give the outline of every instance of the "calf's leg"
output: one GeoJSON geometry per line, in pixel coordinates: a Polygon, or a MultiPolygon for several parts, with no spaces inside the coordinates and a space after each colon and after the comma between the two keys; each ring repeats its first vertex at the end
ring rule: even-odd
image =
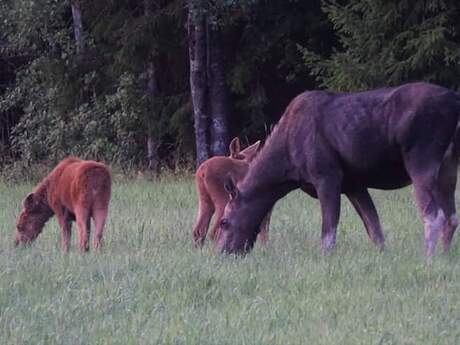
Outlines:
{"type": "Polygon", "coordinates": [[[204,199],[200,198],[197,217],[195,225],[192,233],[193,239],[193,243],[195,247],[199,247],[203,245],[208,231],[210,221],[214,212],[214,206],[209,199],[204,199]]]}
{"type": "Polygon", "coordinates": [[[219,239],[220,235],[220,223],[224,212],[225,204],[223,205],[217,205],[216,208],[214,219],[214,223],[210,232],[210,238],[215,242],[219,239]]]}
{"type": "Polygon", "coordinates": [[[107,217],[108,211],[106,208],[104,209],[94,209],[93,212],[92,216],[94,221],[95,231],[95,232],[93,240],[93,247],[95,251],[99,250],[101,248],[102,242],[103,232],[107,217]]]}
{"type": "Polygon", "coordinates": [[[68,211],[66,210],[60,210],[55,212],[61,231],[61,245],[63,250],[67,252],[68,250],[69,252],[71,237],[71,225],[72,219],[68,211]]]}
{"type": "Polygon", "coordinates": [[[83,207],[79,207],[75,209],[75,214],[77,226],[79,237],[79,244],[80,250],[85,252],[89,250],[89,244],[90,222],[90,213],[88,209],[83,207]]]}

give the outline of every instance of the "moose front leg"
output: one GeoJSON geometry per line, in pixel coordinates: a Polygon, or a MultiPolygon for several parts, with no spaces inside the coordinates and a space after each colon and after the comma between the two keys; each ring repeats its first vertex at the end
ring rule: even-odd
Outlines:
{"type": "Polygon", "coordinates": [[[336,234],[340,213],[340,204],[341,182],[339,179],[325,179],[318,183],[316,188],[321,207],[322,217],[321,245],[323,254],[328,254],[334,249],[336,242],[336,234]]]}
{"type": "Polygon", "coordinates": [[[68,252],[70,247],[71,235],[71,224],[73,219],[72,216],[67,210],[57,207],[55,212],[61,231],[61,244],[64,251],[68,252]]]}

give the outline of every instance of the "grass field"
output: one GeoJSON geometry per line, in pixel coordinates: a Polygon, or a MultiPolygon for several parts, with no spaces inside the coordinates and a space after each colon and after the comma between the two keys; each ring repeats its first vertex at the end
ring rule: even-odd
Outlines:
{"type": "Polygon", "coordinates": [[[322,257],[319,250],[320,216],[317,202],[296,191],[278,203],[272,219],[269,248],[263,250],[257,246],[254,252],[242,259],[214,256],[208,244],[202,251],[191,247],[191,232],[196,210],[196,196],[192,179],[175,179],[115,183],[103,251],[81,255],[76,248],[76,232],[73,230],[72,249],[68,255],[61,252],[59,244],[59,231],[55,218],[47,224],[41,236],[31,248],[16,250],[12,246],[15,220],[21,199],[31,190],[31,185],[0,184],[0,344],[346,344],[460,344],[460,278],[459,249],[460,237],[456,236],[452,250],[447,256],[439,252],[431,262],[423,256],[423,230],[409,188],[392,192],[373,192],[387,239],[387,250],[383,253],[377,252],[368,239],[363,226],[348,202],[344,198],[336,250],[332,256],[322,257]]]}

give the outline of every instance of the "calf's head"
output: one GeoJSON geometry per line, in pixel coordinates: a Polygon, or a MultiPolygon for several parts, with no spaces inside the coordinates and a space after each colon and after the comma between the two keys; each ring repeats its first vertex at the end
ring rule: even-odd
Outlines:
{"type": "Polygon", "coordinates": [[[41,232],[46,221],[53,215],[51,210],[42,196],[36,193],[30,193],[23,201],[21,211],[18,217],[17,221],[15,241],[16,246],[23,244],[26,244],[34,240],[41,232]]]}

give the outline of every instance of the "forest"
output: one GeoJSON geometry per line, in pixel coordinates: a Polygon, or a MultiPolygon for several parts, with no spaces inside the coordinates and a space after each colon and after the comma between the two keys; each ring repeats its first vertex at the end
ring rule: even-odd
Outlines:
{"type": "Polygon", "coordinates": [[[101,160],[126,168],[135,167],[157,171],[198,164],[212,156],[227,154],[229,140],[238,135],[244,143],[264,140],[290,100],[304,90],[320,89],[351,91],[394,85],[417,80],[433,82],[459,91],[460,85],[460,2],[452,0],[160,0],[1,0],[0,5],[0,166],[4,168],[17,163],[27,165],[42,162],[53,163],[68,155],[101,160]]]}

